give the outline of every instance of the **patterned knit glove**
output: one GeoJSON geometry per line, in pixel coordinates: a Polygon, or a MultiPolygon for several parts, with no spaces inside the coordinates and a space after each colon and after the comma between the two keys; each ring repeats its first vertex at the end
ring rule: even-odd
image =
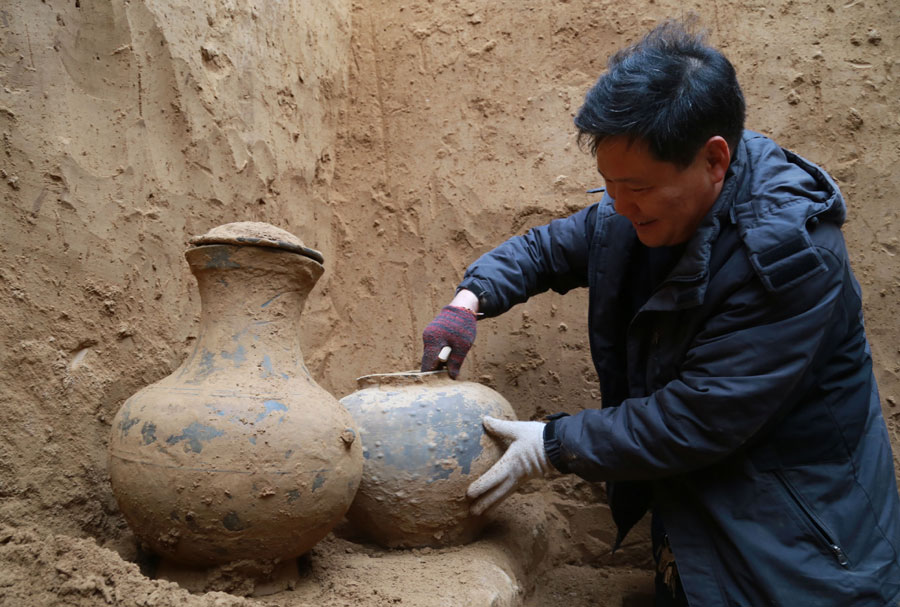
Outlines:
{"type": "Polygon", "coordinates": [[[476,317],[474,312],[467,308],[451,306],[445,306],[437,317],[427,326],[423,332],[424,351],[421,366],[421,372],[439,369],[441,362],[438,357],[442,348],[448,346],[452,349],[447,363],[447,367],[450,377],[455,379],[459,375],[461,364],[476,338],[476,317]]]}

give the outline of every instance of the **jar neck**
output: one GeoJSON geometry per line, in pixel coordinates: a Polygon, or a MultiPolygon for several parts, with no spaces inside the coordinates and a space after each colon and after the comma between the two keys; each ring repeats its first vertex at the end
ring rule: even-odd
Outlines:
{"type": "Polygon", "coordinates": [[[205,245],[187,250],[186,257],[197,280],[201,299],[201,314],[198,352],[224,356],[246,356],[261,344],[277,343],[279,347],[265,347],[266,364],[281,368],[303,364],[299,340],[301,314],[309,293],[324,270],[322,265],[299,254],[272,248],[232,245],[205,245]]]}

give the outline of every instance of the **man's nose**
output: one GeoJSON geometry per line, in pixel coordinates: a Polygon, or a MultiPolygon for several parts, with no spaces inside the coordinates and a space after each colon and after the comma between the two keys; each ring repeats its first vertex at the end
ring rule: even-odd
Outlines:
{"type": "Polygon", "coordinates": [[[608,194],[613,198],[614,208],[617,214],[627,216],[634,210],[634,206],[630,200],[629,200],[627,195],[623,195],[619,192],[613,193],[608,190],[608,194]]]}

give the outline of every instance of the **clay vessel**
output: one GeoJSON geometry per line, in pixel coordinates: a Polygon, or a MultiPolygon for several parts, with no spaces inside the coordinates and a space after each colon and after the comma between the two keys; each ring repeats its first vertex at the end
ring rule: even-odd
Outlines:
{"type": "Polygon", "coordinates": [[[503,446],[483,431],[482,418],[486,415],[506,419],[516,419],[509,403],[494,390],[474,382],[452,380],[445,371],[424,373],[412,372],[366,376],[357,380],[360,389],[341,400],[357,422],[365,460],[361,484],[347,516],[354,534],[386,547],[439,547],[466,543],[475,538],[488,520],[486,515],[474,516],[469,513],[470,500],[465,496],[466,488],[500,458],[503,446]]]}
{"type": "Polygon", "coordinates": [[[157,553],[176,563],[204,568],[241,559],[279,560],[300,556],[320,540],[342,519],[356,492],[362,469],[362,449],[351,417],[333,396],[316,384],[305,365],[299,342],[299,317],[308,294],[323,271],[321,254],[304,246],[295,236],[268,224],[242,223],[224,225],[193,241],[185,256],[198,282],[202,305],[199,335],[194,351],[173,374],[139,391],[124,403],[113,422],[109,450],[109,470],[115,497],[135,535],[157,553]]]}

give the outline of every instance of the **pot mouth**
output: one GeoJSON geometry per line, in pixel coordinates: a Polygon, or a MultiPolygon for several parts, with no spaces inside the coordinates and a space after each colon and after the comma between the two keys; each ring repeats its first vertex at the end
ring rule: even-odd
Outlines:
{"type": "Polygon", "coordinates": [[[414,370],[388,373],[372,374],[366,375],[356,378],[357,385],[380,383],[398,382],[409,381],[410,383],[419,382],[432,378],[449,377],[448,369],[439,369],[441,370],[423,372],[414,370]]]}
{"type": "Polygon", "coordinates": [[[193,237],[189,240],[189,244],[195,247],[210,245],[243,245],[256,246],[279,249],[299,254],[312,259],[321,264],[325,261],[321,252],[305,246],[303,242],[296,236],[287,231],[270,224],[262,222],[235,222],[226,224],[213,228],[203,235],[193,237]]]}

